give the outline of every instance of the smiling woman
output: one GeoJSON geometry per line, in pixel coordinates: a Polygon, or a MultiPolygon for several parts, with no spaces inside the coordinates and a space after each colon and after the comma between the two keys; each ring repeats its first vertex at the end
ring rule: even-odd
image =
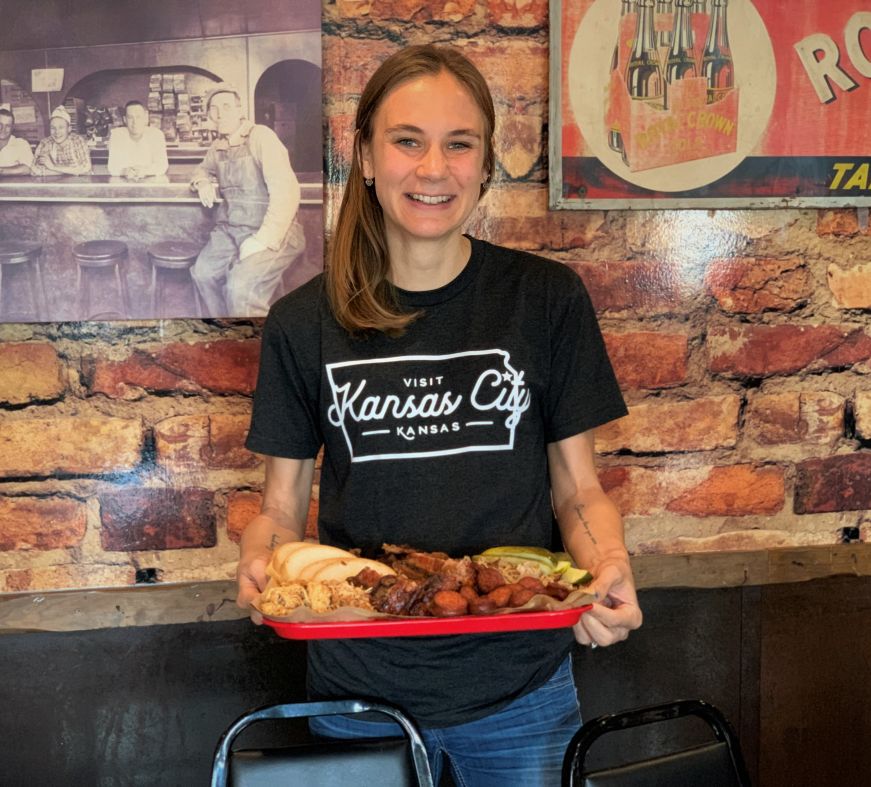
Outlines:
{"type": "Polygon", "coordinates": [[[489,186],[495,164],[493,140],[495,113],[491,95],[484,78],[465,57],[450,48],[410,47],[389,58],[370,79],[358,105],[351,170],[330,252],[326,286],[337,320],[352,333],[374,329],[398,334],[415,318],[415,312],[397,308],[394,286],[404,286],[410,290],[424,290],[447,283],[462,269],[469,257],[469,245],[459,230],[489,186]]]}
{"type": "MultiPolygon", "coordinates": [[[[509,543],[567,552],[595,576],[590,590],[601,600],[571,628],[438,637],[312,641],[308,647],[308,687],[312,697],[369,696],[403,706],[423,728],[436,784],[447,758],[458,782],[471,786],[511,784],[539,787],[559,784],[563,753],[581,721],[569,661],[573,643],[609,645],[624,639],[641,621],[619,515],[600,487],[595,468],[592,429],[626,413],[588,295],[580,279],[565,265],[463,236],[462,227],[487,189],[494,168],[492,99],[481,73],[455,49],[416,45],[387,58],[366,85],[358,107],[352,163],[325,274],[275,303],[264,325],[260,369],[247,447],[267,457],[263,508],[243,532],[239,568],[239,605],[249,607],[266,585],[266,566],[276,546],[303,538],[315,459],[323,446],[317,530],[322,544],[369,553],[384,544],[413,544],[417,549],[460,557],[509,543]]],[[[316,733],[336,738],[388,734],[367,721],[311,720],[316,733]]]]}

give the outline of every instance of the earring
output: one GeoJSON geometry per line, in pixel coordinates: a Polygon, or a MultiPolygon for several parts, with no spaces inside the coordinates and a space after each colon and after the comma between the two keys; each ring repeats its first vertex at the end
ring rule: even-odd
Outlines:
{"type": "Polygon", "coordinates": [[[374,179],[372,178],[366,178],[365,177],[364,182],[367,187],[371,187],[374,183],[374,179]]]}

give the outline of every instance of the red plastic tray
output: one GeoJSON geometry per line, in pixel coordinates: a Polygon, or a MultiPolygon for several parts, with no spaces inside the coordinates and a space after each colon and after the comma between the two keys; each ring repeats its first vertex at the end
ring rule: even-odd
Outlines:
{"type": "Polygon", "coordinates": [[[274,629],[280,637],[299,640],[377,637],[426,636],[550,629],[573,626],[592,605],[586,605],[555,611],[522,612],[493,615],[467,615],[455,617],[389,618],[340,622],[309,622],[297,623],[278,621],[264,616],[264,623],[274,629]]]}

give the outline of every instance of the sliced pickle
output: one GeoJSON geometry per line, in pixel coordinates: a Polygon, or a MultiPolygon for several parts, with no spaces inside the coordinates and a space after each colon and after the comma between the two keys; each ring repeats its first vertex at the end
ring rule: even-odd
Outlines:
{"type": "Polygon", "coordinates": [[[544,548],[528,546],[500,546],[487,549],[482,554],[486,556],[502,556],[509,555],[523,558],[528,556],[531,559],[535,559],[531,556],[536,556],[540,558],[545,558],[552,562],[554,557],[552,552],[544,548]]]}

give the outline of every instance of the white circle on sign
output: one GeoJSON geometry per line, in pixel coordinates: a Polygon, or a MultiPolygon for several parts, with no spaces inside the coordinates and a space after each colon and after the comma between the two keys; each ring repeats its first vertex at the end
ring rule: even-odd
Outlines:
{"type": "Polygon", "coordinates": [[[612,172],[624,180],[647,189],[666,192],[682,191],[701,187],[713,182],[727,174],[752,152],[767,127],[774,104],[776,89],[776,65],[771,41],[764,23],[750,0],[730,0],[728,7],[728,31],[734,66],[735,84],[739,91],[737,144],[735,152],[635,172],[631,171],[620,155],[608,146],[604,110],[607,100],[611,60],[617,36],[620,4],[617,0],[596,0],[583,17],[571,47],[567,72],[569,101],[586,146],[585,154],[595,156],[612,172]]]}

